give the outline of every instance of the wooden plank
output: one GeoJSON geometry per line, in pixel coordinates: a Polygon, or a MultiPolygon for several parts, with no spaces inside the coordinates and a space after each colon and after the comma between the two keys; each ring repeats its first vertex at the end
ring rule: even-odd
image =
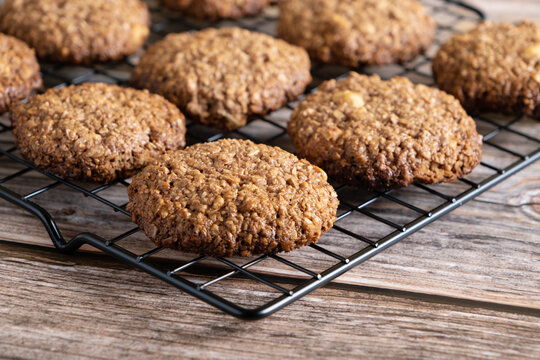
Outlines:
{"type": "Polygon", "coordinates": [[[513,22],[518,21],[521,19],[529,19],[540,22],[540,13],[538,10],[539,4],[537,0],[510,0],[512,1],[504,0],[468,0],[465,2],[484,10],[488,18],[497,21],[506,21],[513,22]]]}
{"type": "MultiPolygon", "coordinates": [[[[207,359],[336,358],[399,358],[411,356],[425,358],[501,358],[537,359],[540,353],[538,312],[514,307],[492,308],[481,303],[456,301],[437,297],[425,299],[411,293],[392,292],[352,286],[346,287],[332,286],[319,290],[271,317],[258,322],[246,322],[232,318],[163,284],[149,276],[137,276],[128,268],[101,257],[82,254],[75,257],[30,249],[21,252],[18,246],[0,244],[0,326],[0,347],[4,357],[52,359],[82,357],[94,359],[119,358],[203,358],[207,359]]],[[[236,292],[236,300],[240,302],[246,293],[236,292]]]]}
{"type": "MultiPolygon", "coordinates": [[[[263,321],[248,323],[225,316],[213,308],[164,284],[105,257],[85,253],[69,256],[0,243],[0,349],[2,357],[51,359],[66,358],[206,358],[210,359],[271,358],[466,358],[539,359],[540,353],[538,298],[539,280],[538,248],[540,219],[539,168],[537,164],[532,167],[389,250],[338,280],[364,285],[330,284],[263,321]]],[[[45,200],[70,237],[87,226],[112,234],[130,225],[128,220],[111,217],[96,204],[80,209],[81,198],[64,190],[45,200]]],[[[2,204],[0,208],[0,237],[48,244],[41,225],[19,210],[2,204]]],[[[538,1],[470,0],[484,5],[489,12],[516,20],[515,13],[539,20],[538,1]]],[[[249,302],[250,294],[255,291],[260,302],[276,295],[241,278],[211,287],[239,302],[249,302]]],[[[324,266],[325,262],[308,251],[290,255],[312,267],[324,266]]],[[[324,240],[337,248],[352,249],[351,241],[341,237],[324,240]]],[[[30,174],[20,186],[29,191],[44,178],[30,174]]],[[[404,215],[389,204],[379,209],[398,220],[404,215]]],[[[276,274],[289,272],[272,263],[258,272],[276,274]]],[[[143,237],[130,244],[136,251],[151,247],[143,237]]],[[[537,123],[530,122],[530,131],[538,131],[537,123]]],[[[194,280],[204,281],[208,277],[193,275],[194,280]]],[[[119,200],[125,195],[109,195],[119,200]]],[[[286,288],[294,283],[279,283],[286,288]]],[[[414,190],[408,199],[416,199],[414,190]]],[[[165,260],[170,265],[178,263],[165,260]]]]}

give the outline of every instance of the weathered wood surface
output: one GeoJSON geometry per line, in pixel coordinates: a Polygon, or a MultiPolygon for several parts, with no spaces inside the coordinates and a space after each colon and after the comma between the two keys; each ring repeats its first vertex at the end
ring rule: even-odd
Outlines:
{"type": "MultiPolygon", "coordinates": [[[[536,163],[519,174],[338,279],[267,319],[252,324],[236,320],[156,280],[105,257],[91,254],[61,255],[48,250],[40,250],[0,243],[0,357],[38,358],[92,357],[97,358],[138,357],[267,358],[287,357],[358,358],[359,354],[377,358],[540,358],[540,164],[536,163]]],[[[84,230],[92,230],[105,237],[118,235],[132,226],[124,215],[110,216],[111,212],[93,200],[85,199],[69,190],[59,188],[60,193],[52,193],[36,198],[36,202],[47,205],[68,238],[84,230]]],[[[0,206],[0,238],[51,246],[41,224],[21,210],[2,202],[0,206]]],[[[483,4],[488,14],[514,21],[524,16],[540,21],[540,3],[533,1],[473,0],[483,4]]],[[[274,295],[246,280],[236,279],[211,289],[241,302],[251,303],[250,294],[257,293],[260,303],[274,295]]],[[[332,263],[310,249],[284,256],[314,270],[325,269],[332,263]]],[[[333,231],[320,243],[347,256],[358,250],[358,243],[333,231]]],[[[30,173],[12,189],[26,193],[51,182],[39,174],[30,173]]],[[[275,281],[285,281],[277,275],[299,275],[273,261],[253,269],[272,276],[275,281]]],[[[359,226],[374,238],[390,230],[365,219],[347,222],[349,230],[359,226]]],[[[375,207],[397,223],[411,217],[388,202],[375,207]]],[[[153,247],[142,235],[128,241],[128,248],[141,254],[153,247]]],[[[405,199],[425,205],[420,190],[413,188],[399,194],[405,199]]],[[[124,190],[108,190],[105,197],[119,203],[126,201],[124,190]]],[[[529,120],[519,126],[528,133],[540,135],[539,123],[529,120]]],[[[158,255],[170,267],[186,256],[168,253],[158,255]]],[[[517,150],[527,152],[528,146],[508,136],[503,140],[517,150]]],[[[501,162],[509,162],[509,158],[488,150],[486,156],[501,162]]],[[[464,188],[456,183],[443,188],[450,192],[464,188]]],[[[1,163],[0,175],[15,171],[1,163]]],[[[193,279],[203,281],[209,277],[190,274],[193,279]]],[[[485,174],[480,168],[477,176],[485,174]]]]}
{"type": "MultiPolygon", "coordinates": [[[[359,353],[370,359],[406,358],[537,359],[540,352],[539,336],[540,324],[538,311],[509,308],[498,308],[489,304],[457,301],[441,297],[429,297],[419,294],[381,290],[367,287],[332,285],[319,290],[271,317],[257,322],[246,322],[225,316],[216,310],[144,275],[134,274],[132,270],[115,262],[94,255],[64,256],[51,251],[21,250],[17,246],[0,244],[0,341],[1,357],[53,359],[66,358],[189,358],[222,359],[319,358],[323,359],[358,358],[359,353]]],[[[244,293],[237,293],[236,299],[240,301],[244,293]]]]}
{"type": "Polygon", "coordinates": [[[516,22],[526,18],[538,21],[540,17],[536,10],[539,5],[538,0],[467,0],[466,2],[483,10],[487,16],[488,19],[492,19],[500,21],[516,22]]]}

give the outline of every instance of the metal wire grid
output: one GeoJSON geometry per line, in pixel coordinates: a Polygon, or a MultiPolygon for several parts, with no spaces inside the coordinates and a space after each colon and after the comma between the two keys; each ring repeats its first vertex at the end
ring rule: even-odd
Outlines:
{"type": "MultiPolygon", "coordinates": [[[[484,135],[485,148],[490,147],[512,158],[511,162],[505,166],[484,162],[479,166],[492,173],[474,181],[467,177],[458,180],[465,188],[452,196],[434,186],[418,184],[413,186],[418,191],[439,201],[438,205],[428,208],[400,198],[402,190],[371,193],[365,193],[345,185],[335,184],[341,204],[334,230],[355,241],[355,251],[349,257],[327,247],[324,239],[309,248],[331,261],[331,265],[321,271],[313,270],[300,261],[300,250],[291,255],[263,255],[239,265],[232,259],[218,258],[213,260],[229,270],[200,282],[191,280],[185,275],[210,259],[205,256],[200,256],[165,269],[150,258],[165,249],[157,247],[141,254],[135,254],[120,244],[140,231],[136,226],[113,238],[105,238],[95,233],[83,232],[66,242],[50,213],[31,200],[62,185],[101,203],[115,212],[129,216],[125,203],[115,203],[100,194],[114,187],[127,187],[130,182],[122,180],[88,189],[83,185],[64,180],[51,174],[44,174],[53,181],[26,194],[20,194],[7,188],[4,183],[12,182],[32,171],[40,171],[19,156],[15,144],[0,149],[0,160],[13,162],[22,165],[22,169],[0,179],[0,196],[37,216],[43,223],[54,245],[62,252],[73,252],[84,244],[88,244],[160,279],[232,315],[247,319],[257,319],[271,314],[330,281],[492,187],[540,158],[540,139],[518,130],[515,126],[526,119],[520,117],[504,122],[491,117],[477,116],[476,120],[491,129],[484,135]],[[273,299],[255,307],[246,307],[219,295],[208,288],[235,276],[241,276],[263,285],[278,293],[273,299]],[[265,274],[249,269],[269,260],[277,261],[283,266],[303,275],[303,280],[290,289],[269,279],[265,274]],[[386,235],[374,237],[347,227],[345,220],[360,214],[381,226],[385,226],[391,229],[386,235]],[[413,219],[403,224],[382,213],[369,209],[382,200],[415,214],[413,219]],[[503,131],[533,144],[533,149],[528,154],[521,154],[492,140],[503,131]]],[[[248,138],[254,141],[290,147],[286,134],[286,123],[270,115],[256,119],[246,127],[229,133],[221,133],[194,123],[188,123],[188,143],[211,141],[226,137],[248,138]]],[[[43,65],[43,76],[47,87],[58,87],[90,81],[103,81],[126,85],[128,79],[126,70],[133,66],[138,57],[134,56],[121,62],[88,68],[70,68],[69,76],[65,75],[66,67],[57,65],[43,65]]],[[[476,23],[483,18],[482,13],[458,1],[425,0],[438,22],[437,46],[446,39],[440,34],[456,32],[455,26],[464,21],[476,23]]],[[[151,42],[171,31],[185,31],[202,28],[208,25],[164,14],[155,4],[150,4],[154,20],[151,42]]],[[[432,84],[429,67],[433,53],[429,51],[408,64],[390,67],[394,70],[385,77],[400,75],[412,77],[418,81],[432,84]]],[[[255,31],[272,32],[276,15],[273,11],[260,17],[232,23],[255,31]]],[[[316,84],[325,79],[319,75],[330,67],[317,65],[312,70],[316,84]]],[[[0,123],[0,134],[7,134],[12,130],[8,124],[0,123]]],[[[337,75],[344,73],[347,69],[331,67],[329,72],[337,75]]],[[[380,68],[357,69],[364,72],[380,72],[380,68]]],[[[295,103],[286,106],[285,112],[293,110],[295,103]]],[[[232,22],[221,22],[219,26],[228,26],[232,22]]],[[[259,297],[253,292],[252,297],[259,297]]]]}

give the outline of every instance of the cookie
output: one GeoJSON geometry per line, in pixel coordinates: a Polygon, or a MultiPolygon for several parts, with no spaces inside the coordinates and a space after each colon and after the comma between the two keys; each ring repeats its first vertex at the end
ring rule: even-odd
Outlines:
{"type": "Polygon", "coordinates": [[[185,144],[185,120],[178,108],[161,97],[148,92],[100,83],[86,83],[82,85],[65,87],[59,90],[51,89],[29,100],[27,104],[17,104],[12,109],[12,117],[13,131],[21,154],[38,167],[66,179],[74,179],[98,182],[112,181],[130,176],[166,151],[182,148],[185,144]]]}
{"type": "Polygon", "coordinates": [[[138,0],[68,0],[49,0],[45,1],[27,0],[6,0],[4,4],[0,9],[0,31],[16,37],[24,41],[35,50],[39,58],[46,61],[81,64],[119,60],[136,52],[142,45],[149,34],[150,16],[146,5],[138,0]]]}
{"type": "Polygon", "coordinates": [[[540,118],[540,25],[529,21],[525,21],[518,25],[503,23],[484,22],[469,32],[454,36],[441,47],[433,62],[433,73],[438,87],[457,97],[468,111],[492,111],[517,115],[527,115],[540,118]]]}
{"type": "Polygon", "coordinates": [[[387,81],[382,80],[376,75],[368,76],[351,73],[349,77],[337,81],[331,80],[322,84],[316,93],[310,95],[296,107],[291,116],[288,131],[300,156],[323,168],[332,178],[345,183],[377,189],[400,188],[416,182],[428,184],[450,181],[469,173],[480,162],[482,141],[473,120],[463,109],[457,99],[439,90],[422,85],[415,85],[405,78],[397,77],[387,81]]]}
{"type": "Polygon", "coordinates": [[[434,22],[426,13],[422,5],[415,0],[359,0],[353,1],[331,0],[287,0],[280,3],[280,14],[277,31],[279,36],[289,42],[303,47],[308,50],[312,58],[325,63],[335,63],[347,66],[356,66],[370,64],[376,65],[405,62],[411,60],[421,53],[433,42],[435,26],[434,22]]]}
{"type": "Polygon", "coordinates": [[[142,56],[139,63],[132,72],[131,80],[134,87],[145,88],[162,95],[170,101],[178,105],[186,115],[204,124],[226,130],[231,130],[244,126],[251,115],[263,115],[282,106],[302,94],[307,84],[311,81],[309,57],[303,49],[265,35],[238,28],[224,28],[220,29],[209,29],[193,33],[170,34],[162,40],[152,45],[142,56]]]}
{"type": "Polygon", "coordinates": [[[159,0],[164,6],[172,10],[179,11],[184,14],[190,16],[203,20],[215,21],[221,19],[235,19],[248,16],[253,16],[262,12],[264,8],[270,4],[271,0],[159,0]]]}
{"type": "Polygon", "coordinates": [[[28,47],[25,43],[10,36],[0,34],[0,114],[8,110],[9,106],[14,102],[28,97],[33,91],[42,88],[42,83],[39,66],[33,50],[28,47]]]}
{"type": "Polygon", "coordinates": [[[249,256],[257,254],[271,254],[283,251],[291,251],[302,246],[315,243],[335,222],[338,200],[335,191],[327,182],[327,176],[321,169],[279,148],[256,144],[248,140],[225,139],[209,143],[198,144],[181,151],[170,152],[135,176],[128,190],[130,202],[127,208],[131,211],[133,220],[156,245],[188,252],[216,256],[249,256]]]}

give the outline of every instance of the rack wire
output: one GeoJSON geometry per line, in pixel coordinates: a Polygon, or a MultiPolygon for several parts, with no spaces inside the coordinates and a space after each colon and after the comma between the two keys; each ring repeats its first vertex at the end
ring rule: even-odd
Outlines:
{"type": "MultiPolygon", "coordinates": [[[[429,186],[417,184],[406,189],[381,192],[367,192],[342,184],[333,184],[340,199],[338,218],[332,230],[317,243],[289,254],[265,255],[245,260],[174,255],[165,262],[159,255],[169,250],[157,247],[141,252],[130,251],[128,245],[150,243],[130,221],[125,195],[129,179],[103,185],[82,184],[65,180],[37,169],[19,155],[11,134],[11,127],[4,119],[0,124],[0,168],[15,170],[0,179],[0,197],[31,213],[42,222],[55,247],[61,252],[72,253],[85,244],[92,246],[224,311],[239,318],[258,319],[269,315],[322,286],[484,192],[540,158],[540,140],[537,136],[539,123],[525,117],[511,118],[477,113],[475,117],[479,130],[484,136],[484,160],[473,173],[450,184],[429,186]],[[114,217],[109,228],[128,228],[113,236],[102,228],[81,231],[67,241],[60,229],[58,211],[46,209],[52,205],[51,199],[63,206],[62,199],[75,195],[83,199],[74,206],[84,209],[91,199],[105,210],[95,216],[109,218],[114,211],[123,218],[114,217]],[[44,175],[42,181],[29,191],[13,190],[31,171],[44,175]],[[247,290],[237,289],[239,276],[265,289],[256,292],[251,284],[247,290]],[[528,150],[524,154],[516,150],[516,144],[528,150]],[[234,295],[228,297],[219,293],[225,289],[234,295]],[[273,280],[278,273],[280,281],[273,280]]],[[[413,81],[433,85],[430,68],[432,59],[439,45],[455,32],[468,30],[485,17],[480,11],[459,1],[449,0],[423,0],[438,25],[436,43],[424,54],[407,64],[353,69],[365,73],[378,73],[384,78],[400,75],[409,77],[413,81]]],[[[280,110],[252,121],[244,128],[228,133],[219,132],[192,122],[188,124],[188,144],[228,137],[244,138],[293,150],[286,133],[286,120],[297,103],[293,102],[280,110]]],[[[128,85],[129,69],[136,63],[139,54],[120,62],[86,68],[42,64],[42,74],[47,88],[59,87],[90,81],[100,81],[128,85]]],[[[254,18],[210,24],[171,15],[150,1],[153,22],[150,43],[170,32],[189,31],[211,26],[238,26],[274,35],[277,8],[270,8],[264,15],[254,18]]],[[[335,66],[317,65],[312,68],[314,81],[310,90],[324,80],[344,76],[350,69],[335,66]]],[[[81,223],[70,227],[85,230],[81,223]]]]}

